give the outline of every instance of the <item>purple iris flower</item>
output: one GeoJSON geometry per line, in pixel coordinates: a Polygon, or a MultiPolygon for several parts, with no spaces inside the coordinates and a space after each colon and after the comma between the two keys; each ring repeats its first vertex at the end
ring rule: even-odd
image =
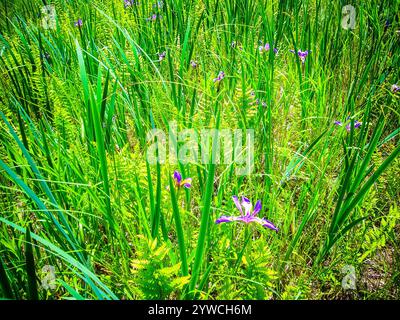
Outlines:
{"type": "Polygon", "coordinates": [[[83,26],[83,22],[82,19],[78,19],[74,24],[75,27],[82,27],[83,26]]]}
{"type": "Polygon", "coordinates": [[[157,14],[153,14],[148,18],[145,19],[148,21],[155,21],[157,18],[157,14]]]}
{"type": "Polygon", "coordinates": [[[272,222],[264,218],[260,218],[256,216],[262,207],[261,202],[259,199],[255,205],[254,210],[252,210],[252,204],[248,198],[242,196],[242,202],[240,203],[237,196],[233,196],[232,198],[236,206],[242,215],[238,216],[222,216],[215,221],[216,224],[227,222],[231,222],[235,221],[242,222],[247,224],[252,223],[257,223],[265,227],[273,230],[278,232],[278,228],[274,226],[272,222]],[[244,208],[244,213],[243,211],[244,208]]]}
{"type": "Polygon", "coordinates": [[[213,80],[214,84],[216,82],[220,82],[223,78],[224,80],[225,74],[223,71],[220,71],[216,79],[215,77],[213,80]]]}
{"type": "MultiPolygon", "coordinates": [[[[305,51],[298,50],[297,54],[300,59],[303,65],[305,62],[305,60],[308,55],[310,51],[307,50],[305,51]]],[[[290,52],[295,53],[295,51],[293,50],[289,50],[290,52]]]]}
{"type": "Polygon", "coordinates": [[[394,93],[398,92],[400,90],[400,86],[396,84],[393,84],[391,87],[391,91],[394,93]]]}
{"type": "Polygon", "coordinates": [[[162,52],[161,54],[157,54],[159,55],[159,61],[161,61],[165,59],[166,55],[166,51],[162,52]]]}
{"type": "Polygon", "coordinates": [[[196,61],[192,60],[191,60],[190,64],[193,68],[197,68],[198,64],[196,61]]]}
{"type": "Polygon", "coordinates": [[[135,4],[135,1],[133,0],[124,0],[124,8],[126,8],[130,7],[135,4]]]}
{"type": "MultiPolygon", "coordinates": [[[[259,46],[259,50],[261,54],[262,53],[265,51],[266,52],[270,50],[270,45],[271,44],[267,43],[263,46],[259,46]]],[[[277,50],[279,49],[275,48],[273,50],[275,54],[279,51],[277,50]]]]}
{"type": "Polygon", "coordinates": [[[260,104],[260,100],[261,99],[257,98],[255,100],[249,103],[249,105],[259,105],[260,104]]]}
{"type": "Polygon", "coordinates": [[[268,106],[267,105],[266,102],[262,101],[258,98],[255,98],[256,94],[254,90],[253,89],[250,93],[250,97],[251,96],[256,99],[254,101],[249,103],[249,105],[260,105],[260,104],[264,107],[268,106]]]}
{"type": "MultiPolygon", "coordinates": [[[[360,122],[356,120],[355,122],[354,120],[354,127],[355,129],[361,127],[362,123],[363,122],[360,122]]],[[[351,130],[351,122],[349,122],[346,126],[346,129],[349,133],[351,130]]],[[[337,120],[333,123],[336,125],[341,126],[344,124],[340,121],[337,121],[337,120]]]]}
{"type": "MultiPolygon", "coordinates": [[[[354,127],[355,129],[360,127],[362,124],[363,123],[356,120],[354,123],[354,127]]],[[[346,129],[349,133],[351,130],[351,121],[350,123],[346,125],[346,129]]]]}
{"type": "Polygon", "coordinates": [[[173,177],[178,188],[182,187],[189,188],[191,187],[192,179],[193,178],[188,178],[182,179],[182,177],[179,171],[175,170],[174,173],[173,177]]]}

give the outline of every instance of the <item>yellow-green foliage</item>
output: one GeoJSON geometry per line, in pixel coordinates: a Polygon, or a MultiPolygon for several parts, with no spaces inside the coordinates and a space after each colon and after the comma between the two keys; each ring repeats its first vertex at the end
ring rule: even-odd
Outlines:
{"type": "Polygon", "coordinates": [[[181,264],[180,263],[172,264],[168,255],[170,249],[164,244],[157,246],[157,240],[149,240],[141,236],[141,243],[136,252],[136,258],[132,260],[132,274],[133,278],[132,283],[137,289],[138,298],[151,299],[157,299],[176,298],[176,294],[181,290],[183,286],[189,282],[189,276],[185,277],[178,276],[181,264]]]}
{"type": "Polygon", "coordinates": [[[394,230],[394,229],[400,220],[400,212],[397,206],[393,205],[390,209],[388,214],[377,219],[377,223],[371,223],[365,236],[362,246],[363,251],[361,255],[358,260],[361,262],[375,254],[378,250],[386,246],[389,236],[394,230]]]}

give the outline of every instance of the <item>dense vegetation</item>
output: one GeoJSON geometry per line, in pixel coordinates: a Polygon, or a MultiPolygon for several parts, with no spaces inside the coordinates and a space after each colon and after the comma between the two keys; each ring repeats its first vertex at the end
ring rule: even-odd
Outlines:
{"type": "Polygon", "coordinates": [[[399,1],[347,1],[175,0],[152,1],[104,0],[1,1],[0,10],[0,297],[11,299],[400,299],[400,249],[399,236],[400,161],[399,157],[400,46],[399,1]],[[201,151],[210,151],[210,161],[170,161],[173,156],[169,151],[165,161],[149,162],[147,155],[150,146],[182,147],[188,137],[169,134],[186,129],[199,134],[203,129],[217,129],[210,146],[201,145],[201,151]],[[215,162],[218,135],[227,129],[253,130],[254,145],[247,151],[254,161],[250,174],[237,174],[238,162],[215,162]],[[151,129],[163,130],[166,140],[148,136],[151,129]],[[253,216],[249,200],[258,214],[253,216]]]}

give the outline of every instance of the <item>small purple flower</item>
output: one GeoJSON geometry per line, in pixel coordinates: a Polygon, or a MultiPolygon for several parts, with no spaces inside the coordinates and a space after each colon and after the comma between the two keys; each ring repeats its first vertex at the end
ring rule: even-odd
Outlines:
{"type": "Polygon", "coordinates": [[[127,8],[133,6],[135,3],[135,1],[133,0],[124,0],[124,8],[127,8]]]}
{"type": "Polygon", "coordinates": [[[257,98],[255,100],[250,102],[249,105],[259,105],[260,104],[260,100],[261,99],[257,98]]]}
{"type": "Polygon", "coordinates": [[[304,64],[305,60],[308,55],[309,52],[307,51],[298,51],[298,55],[303,64],[304,64]]]}
{"type": "Polygon", "coordinates": [[[148,18],[145,19],[148,21],[155,21],[157,18],[157,14],[153,14],[148,18]]]}
{"type": "MultiPolygon", "coordinates": [[[[298,50],[297,54],[300,59],[303,65],[305,62],[305,60],[308,55],[310,51],[307,50],[305,51],[298,50]]],[[[295,51],[293,50],[289,50],[290,52],[295,53],[295,51]]]]}
{"type": "Polygon", "coordinates": [[[254,99],[254,100],[249,102],[249,105],[252,105],[250,106],[254,105],[258,105],[260,103],[259,98],[258,98],[254,99]]]}
{"type": "MultiPolygon", "coordinates": [[[[363,122],[360,122],[356,120],[355,122],[354,120],[354,127],[355,129],[361,127],[362,123],[363,122]]],[[[349,133],[351,130],[351,122],[349,122],[346,126],[346,129],[349,133]]],[[[336,120],[335,122],[334,120],[334,124],[340,126],[341,126],[344,124],[340,121],[336,120]]]]}
{"type": "MultiPolygon", "coordinates": [[[[270,50],[270,45],[271,44],[267,43],[263,46],[261,46],[263,45],[259,46],[259,49],[260,53],[263,53],[264,51],[267,52],[270,50]]],[[[273,50],[275,54],[279,51],[277,50],[279,49],[275,48],[273,50]]]]}
{"type": "Polygon", "coordinates": [[[190,64],[193,68],[197,68],[198,64],[196,61],[192,60],[191,60],[190,64]]]}
{"type": "MultiPolygon", "coordinates": [[[[356,120],[355,122],[354,120],[354,127],[355,129],[360,127],[362,124],[362,122],[360,122],[356,120]]],[[[351,122],[346,125],[346,129],[349,133],[351,130],[351,122]]]]}
{"type": "Polygon", "coordinates": [[[256,98],[256,94],[254,90],[253,89],[250,93],[250,96],[255,100],[251,102],[250,101],[249,105],[260,105],[260,104],[264,107],[266,107],[266,102],[262,101],[258,98],[256,98]]]}
{"type": "Polygon", "coordinates": [[[190,188],[192,183],[192,178],[188,178],[182,179],[182,177],[179,171],[175,170],[174,173],[173,178],[175,181],[177,187],[179,188],[181,187],[190,188]]]}
{"type": "Polygon", "coordinates": [[[254,210],[252,210],[252,204],[248,198],[242,196],[242,202],[240,203],[237,196],[233,196],[232,198],[237,208],[241,214],[240,216],[222,216],[215,221],[216,224],[227,222],[231,222],[235,221],[242,222],[247,224],[252,223],[257,223],[265,227],[273,230],[278,232],[278,228],[274,226],[272,222],[264,218],[260,218],[256,216],[262,207],[261,202],[259,199],[255,205],[254,210]]]}
{"type": "Polygon", "coordinates": [[[400,90],[400,86],[396,84],[393,84],[391,87],[391,91],[394,93],[398,92],[400,90]]]}
{"type": "Polygon", "coordinates": [[[162,52],[161,54],[157,54],[159,55],[159,60],[157,61],[161,61],[165,59],[166,55],[166,51],[162,52]]]}
{"type": "Polygon", "coordinates": [[[83,26],[83,22],[82,19],[78,19],[74,24],[75,27],[79,27],[79,28],[83,26]]]}
{"type": "Polygon", "coordinates": [[[220,71],[216,79],[215,77],[213,80],[214,84],[216,82],[220,82],[223,78],[224,80],[225,74],[223,71],[220,71]]]}

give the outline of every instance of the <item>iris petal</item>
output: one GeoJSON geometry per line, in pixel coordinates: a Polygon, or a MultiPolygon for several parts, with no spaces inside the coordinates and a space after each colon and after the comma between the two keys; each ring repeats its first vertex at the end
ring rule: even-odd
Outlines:
{"type": "Polygon", "coordinates": [[[246,216],[241,216],[237,217],[233,220],[238,221],[239,221],[247,224],[251,222],[253,222],[253,218],[252,216],[248,216],[244,215],[246,216]]]}
{"type": "Polygon", "coordinates": [[[236,206],[240,212],[242,214],[243,214],[241,205],[240,204],[237,196],[235,195],[233,196],[232,197],[232,198],[236,206]]]}
{"type": "Polygon", "coordinates": [[[179,171],[174,171],[174,177],[175,181],[179,184],[181,183],[182,177],[179,171]]]}
{"type": "Polygon", "coordinates": [[[242,197],[242,201],[240,204],[238,198],[235,194],[232,198],[235,204],[242,214],[242,210],[241,206],[245,207],[246,215],[241,214],[240,216],[226,216],[224,215],[218,218],[215,222],[217,224],[228,222],[232,222],[234,221],[241,222],[246,224],[253,223],[257,223],[263,226],[263,227],[271,229],[278,232],[278,228],[274,224],[268,220],[264,218],[260,218],[256,216],[262,207],[260,199],[257,201],[252,214],[250,214],[252,205],[249,199],[245,197],[242,197]]]}
{"type": "Polygon", "coordinates": [[[263,227],[266,227],[273,230],[278,232],[278,228],[271,222],[268,220],[264,218],[262,219],[263,223],[263,227]]]}
{"type": "Polygon", "coordinates": [[[262,207],[261,201],[259,199],[255,205],[254,210],[252,215],[255,216],[256,216],[261,209],[262,207]]]}
{"type": "Polygon", "coordinates": [[[218,224],[228,222],[232,222],[234,219],[234,217],[230,216],[222,216],[216,220],[215,223],[218,224]]]}
{"type": "Polygon", "coordinates": [[[191,187],[192,179],[193,178],[187,178],[183,180],[180,184],[182,186],[187,187],[185,188],[189,188],[191,187]]]}
{"type": "Polygon", "coordinates": [[[246,215],[250,215],[250,213],[252,209],[252,205],[249,199],[243,196],[242,199],[242,203],[241,203],[243,207],[245,210],[246,215]]]}

